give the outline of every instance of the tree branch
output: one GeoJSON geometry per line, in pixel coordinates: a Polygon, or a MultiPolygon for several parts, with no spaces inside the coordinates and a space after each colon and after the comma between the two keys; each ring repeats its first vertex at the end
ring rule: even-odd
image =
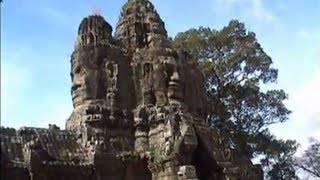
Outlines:
{"type": "Polygon", "coordinates": [[[318,174],[318,173],[313,171],[313,170],[308,169],[308,168],[303,166],[303,165],[296,164],[297,167],[300,168],[305,171],[311,174],[316,177],[319,177],[320,179],[320,174],[318,174]]]}

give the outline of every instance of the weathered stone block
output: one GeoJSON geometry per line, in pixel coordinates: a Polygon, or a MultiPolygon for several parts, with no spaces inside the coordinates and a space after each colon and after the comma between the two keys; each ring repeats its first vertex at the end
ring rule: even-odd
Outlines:
{"type": "Polygon", "coordinates": [[[43,180],[47,179],[108,180],[218,180],[230,179],[257,180],[263,179],[263,173],[261,167],[252,165],[251,160],[245,157],[240,164],[234,151],[224,144],[223,137],[206,122],[207,106],[204,80],[200,67],[195,59],[185,50],[176,50],[171,48],[164,23],[152,4],[147,0],[130,0],[124,5],[116,30],[115,37],[112,36],[112,26],[99,15],[92,15],[83,19],[79,26],[75,49],[71,56],[71,93],[74,109],[66,123],[66,130],[62,130],[54,125],[50,125],[49,129],[33,128],[22,128],[17,132],[13,129],[1,128],[1,179],[43,180]]]}

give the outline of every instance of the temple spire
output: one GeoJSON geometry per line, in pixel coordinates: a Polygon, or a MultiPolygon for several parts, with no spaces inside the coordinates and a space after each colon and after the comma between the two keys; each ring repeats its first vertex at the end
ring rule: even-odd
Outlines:
{"type": "Polygon", "coordinates": [[[104,43],[110,40],[112,35],[111,36],[112,30],[112,26],[107,22],[105,20],[100,14],[94,14],[89,16],[83,19],[78,29],[78,36],[76,44],[77,48],[78,46],[95,45],[103,43],[104,43]]]}
{"type": "Polygon", "coordinates": [[[123,7],[121,15],[116,28],[116,38],[122,42],[129,50],[142,49],[147,48],[150,44],[150,39],[155,36],[160,36],[164,39],[167,39],[167,32],[164,23],[155,9],[153,4],[147,0],[129,0],[123,7]]]}

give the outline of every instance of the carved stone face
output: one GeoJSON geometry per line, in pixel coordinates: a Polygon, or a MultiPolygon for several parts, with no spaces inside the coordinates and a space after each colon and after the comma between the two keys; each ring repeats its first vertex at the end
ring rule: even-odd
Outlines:
{"type": "Polygon", "coordinates": [[[183,86],[181,82],[181,74],[179,71],[181,68],[174,57],[169,56],[167,57],[159,57],[162,59],[162,63],[164,67],[164,72],[166,76],[167,90],[167,95],[170,105],[171,103],[172,102],[181,102],[183,97],[183,86]]]}
{"type": "Polygon", "coordinates": [[[72,85],[71,89],[72,99],[74,107],[77,107],[82,104],[87,100],[102,99],[105,95],[105,89],[103,68],[96,68],[100,66],[97,61],[95,62],[88,58],[77,53],[74,53],[72,59],[72,69],[71,71],[72,85]]]}
{"type": "Polygon", "coordinates": [[[71,73],[72,81],[72,85],[71,89],[72,99],[74,106],[75,107],[79,106],[85,98],[86,100],[87,98],[88,97],[83,97],[86,95],[85,90],[86,89],[85,84],[85,69],[81,66],[79,61],[73,57],[72,62],[72,69],[71,73]]]}
{"type": "Polygon", "coordinates": [[[169,79],[168,80],[168,93],[167,93],[169,101],[170,100],[174,100],[181,101],[183,97],[182,89],[182,85],[180,79],[180,73],[179,73],[177,64],[170,58],[167,62],[165,62],[166,71],[169,79]]]}
{"type": "Polygon", "coordinates": [[[170,104],[178,103],[182,102],[183,98],[183,87],[181,69],[181,65],[180,65],[175,57],[169,55],[167,56],[159,56],[159,61],[160,62],[155,65],[154,76],[154,85],[155,93],[157,101],[157,104],[166,104],[167,101],[170,104]]]}

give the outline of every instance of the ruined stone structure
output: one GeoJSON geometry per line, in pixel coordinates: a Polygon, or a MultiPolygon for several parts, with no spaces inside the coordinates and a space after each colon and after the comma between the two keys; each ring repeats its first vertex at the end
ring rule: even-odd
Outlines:
{"type": "Polygon", "coordinates": [[[218,130],[211,128],[206,121],[207,107],[203,77],[196,60],[185,50],[174,50],[170,46],[163,22],[151,3],[146,0],[129,0],[123,7],[114,38],[112,34],[112,28],[100,15],[92,15],[83,19],[80,25],[74,51],[71,57],[71,73],[72,85],[71,92],[74,109],[66,124],[66,130],[61,130],[54,125],[49,125],[49,129],[33,128],[22,128],[18,130],[1,128],[1,179],[38,180],[146,180],[256,180],[263,179],[263,174],[260,166],[251,164],[251,160],[237,153],[226,145],[218,130]]]}

